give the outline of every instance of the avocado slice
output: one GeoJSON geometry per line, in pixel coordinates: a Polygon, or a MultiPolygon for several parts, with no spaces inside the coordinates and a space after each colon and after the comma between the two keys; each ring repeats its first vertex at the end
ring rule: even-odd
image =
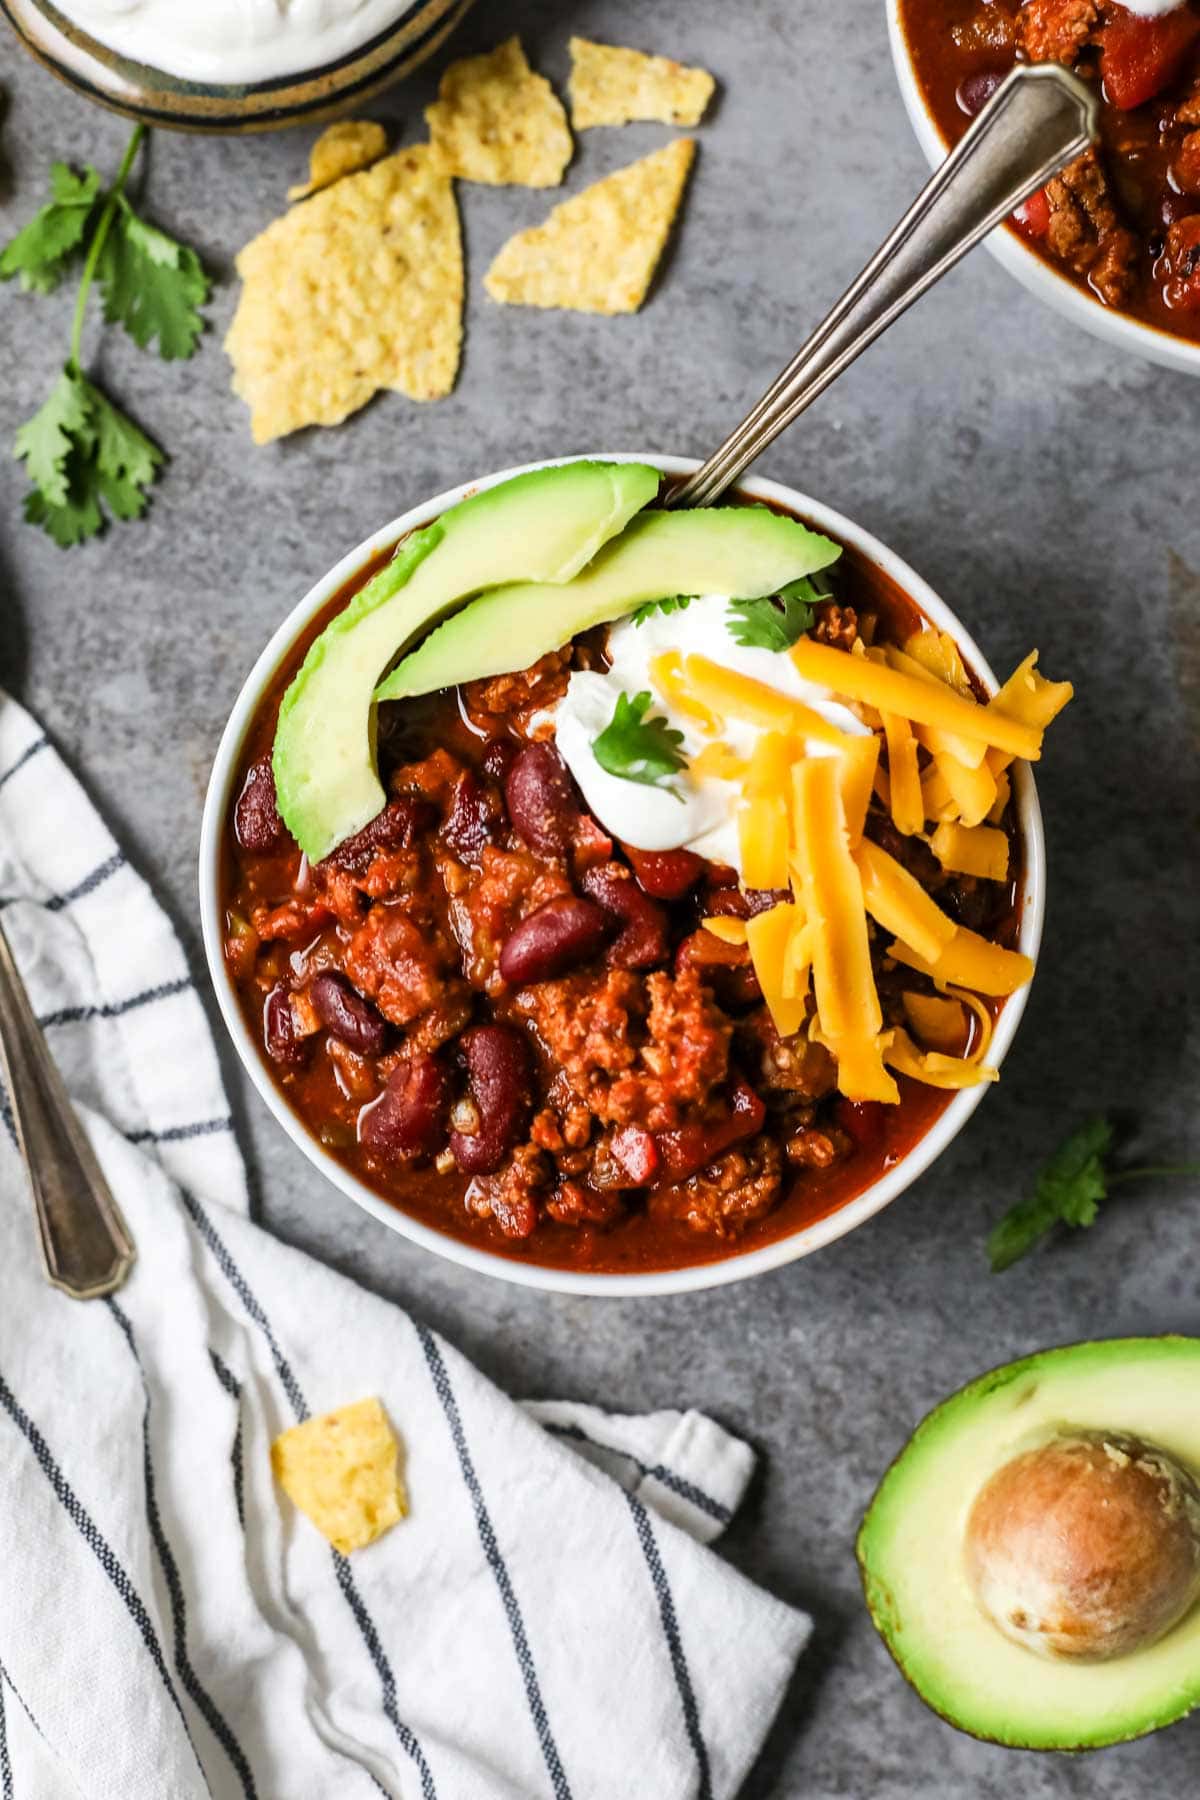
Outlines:
{"type": "Polygon", "coordinates": [[[839,546],[793,519],[757,505],[646,514],[636,519],[571,581],[553,588],[537,583],[491,587],[432,633],[392,671],[376,692],[378,701],[411,697],[468,681],[524,669],[585,631],[625,615],[642,603],[670,596],[719,593],[743,600],[773,594],[790,582],[829,566],[841,554],[839,546]]]}
{"type": "MultiPolygon", "coordinates": [[[[1184,1529],[1196,1534],[1195,1484],[1200,1478],[1200,1339],[1167,1336],[1083,1343],[1038,1353],[984,1375],[945,1401],[924,1420],[883,1479],[860,1529],[857,1552],[868,1608],[886,1646],[921,1697],[950,1723],[976,1736],[1018,1747],[1060,1750],[1095,1748],[1135,1738],[1183,1717],[1200,1703],[1200,1600],[1186,1601],[1181,1617],[1151,1641],[1099,1662],[1039,1653],[1005,1633],[984,1610],[970,1576],[966,1542],[980,1495],[999,1475],[1076,1436],[1094,1439],[1106,1452],[1105,1477],[1120,1480],[1129,1463],[1113,1439],[1158,1447],[1182,1472],[1184,1529]]],[[[1051,1526],[1056,1553],[1078,1554],[1090,1532],[1059,1530],[1061,1519],[1051,1526]]],[[[1062,1487],[1037,1496],[1050,1510],[1073,1502],[1062,1487]]],[[[1005,1623],[1017,1631],[1043,1621],[1014,1608],[1005,1623]]],[[[1113,1574],[1111,1561],[1094,1593],[1109,1591],[1113,1574]]],[[[1030,1542],[1021,1540],[1022,1567],[1029,1567],[1030,1542]]],[[[1180,1508],[1154,1507],[1154,1518],[1165,1511],[1179,1521],[1180,1508]]]]}
{"type": "Polygon", "coordinates": [[[660,473],[646,464],[579,461],[532,471],[471,496],[401,542],[394,557],[313,642],[281,705],[272,759],[280,812],[292,836],[312,861],[318,861],[372,820],[386,802],[376,768],[372,691],[394,657],[478,591],[499,581],[568,583],[659,489],[660,473]]]}

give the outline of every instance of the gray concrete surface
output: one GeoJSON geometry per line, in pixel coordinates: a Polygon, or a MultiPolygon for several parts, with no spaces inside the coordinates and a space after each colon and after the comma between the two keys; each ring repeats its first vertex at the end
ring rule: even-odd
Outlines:
{"type": "MultiPolygon", "coordinates": [[[[986,1272],[984,1234],[1068,1127],[1094,1108],[1118,1108],[1157,1158],[1196,1152],[1196,759],[1200,746],[1200,530],[1196,454],[1200,388],[1078,337],[979,252],[862,361],[765,459],[763,470],[841,506],[906,555],[962,614],[999,667],[1037,643],[1049,671],[1075,679],[1080,697],[1051,738],[1041,780],[1053,877],[1044,962],[1004,1081],[939,1167],[874,1224],[812,1259],[747,1285],[639,1305],[542,1297],[465,1274],[408,1246],[327,1187],[287,1143],[234,1067],[228,1073],[267,1222],[276,1230],[434,1322],[515,1394],[574,1396],[623,1408],[695,1404],[755,1442],[762,1470],[724,1551],[754,1578],[815,1612],[817,1635],[747,1793],[757,1797],[1124,1799],[1194,1791],[1200,1772],[1199,1725],[1084,1759],[1019,1756],[963,1738],[926,1711],[897,1675],[863,1613],[851,1549],[857,1521],[881,1471],[927,1406],[981,1369],[1037,1347],[1093,1334],[1200,1328],[1197,1189],[1126,1189],[1094,1229],[995,1279],[986,1272]]],[[[892,223],[925,174],[893,84],[880,0],[790,6],[779,1],[498,0],[479,8],[459,47],[484,47],[518,27],[535,62],[561,79],[570,29],[703,61],[724,83],[667,276],[641,316],[613,321],[495,308],[481,291],[482,271],[508,232],[543,215],[544,194],[464,188],[470,296],[466,356],[455,396],[431,408],[385,396],[342,429],[255,450],[220,344],[236,299],[231,260],[302,175],[309,134],[221,142],[159,136],[151,146],[150,211],[198,244],[219,281],[203,353],[189,366],[163,366],[90,323],[92,363],[173,456],[148,520],[67,555],[19,521],[21,472],[0,458],[0,679],[38,713],[169,905],[199,968],[194,863],[205,774],[234,694],[268,633],[311,581],[376,524],[458,478],[544,454],[590,449],[706,450],[758,392],[892,223]]],[[[53,155],[116,165],[126,127],[61,90],[3,39],[0,232],[33,209],[53,155]]],[[[0,293],[0,413],[4,435],[40,403],[65,345],[70,297],[28,298],[0,293]]],[[[571,188],[665,140],[649,125],[584,137],[571,188]]],[[[417,138],[437,69],[368,109],[417,138]]]]}

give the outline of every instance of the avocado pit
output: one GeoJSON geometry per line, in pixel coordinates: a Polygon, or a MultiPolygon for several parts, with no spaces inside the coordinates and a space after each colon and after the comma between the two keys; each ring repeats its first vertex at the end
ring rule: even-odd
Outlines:
{"type": "Polygon", "coordinates": [[[1108,1661],[1148,1646],[1176,1625],[1200,1598],[1200,1488],[1191,1474],[1163,1449],[1130,1435],[1090,1431],[1061,1432],[1003,1464],[980,1489],[967,1520],[964,1547],[968,1578],[980,1609],[1005,1636],[1047,1658],[1080,1662],[1108,1661]]]}

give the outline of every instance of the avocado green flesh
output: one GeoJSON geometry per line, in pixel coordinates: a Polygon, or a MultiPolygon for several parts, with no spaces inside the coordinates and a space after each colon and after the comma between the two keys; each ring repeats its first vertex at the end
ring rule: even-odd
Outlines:
{"type": "Polygon", "coordinates": [[[794,520],[759,506],[653,513],[638,517],[572,581],[556,587],[531,584],[492,587],[439,627],[387,677],[376,694],[379,700],[411,697],[472,680],[524,669],[585,631],[625,615],[643,602],[679,595],[721,593],[740,600],[774,594],[790,582],[829,566],[840,554],[840,547],[794,520]]]}
{"type": "Polygon", "coordinates": [[[1177,1720],[1200,1704],[1200,1604],[1156,1643],[1105,1663],[1076,1664],[1044,1658],[1004,1637],[978,1607],[968,1584],[961,1550],[967,1515],[982,1485],[997,1468],[1034,1443],[1062,1429],[1089,1429],[1131,1434],[1162,1448],[1200,1479],[1200,1339],[1165,1337],[1087,1343],[1046,1351],[985,1375],[947,1400],[924,1420],[883,1480],[860,1529],[857,1550],[868,1606],[888,1649],[923,1699],[951,1723],[977,1736],[1014,1746],[1045,1749],[1094,1748],[1134,1738],[1177,1720]]]}
{"type": "Polygon", "coordinates": [[[474,594],[498,581],[566,583],[657,494],[660,474],[646,465],[578,462],[528,472],[468,498],[402,543],[394,559],[368,583],[314,641],[281,706],[273,756],[279,811],[292,835],[311,860],[318,861],[374,818],[386,802],[376,768],[372,693],[392,660],[474,594]]]}

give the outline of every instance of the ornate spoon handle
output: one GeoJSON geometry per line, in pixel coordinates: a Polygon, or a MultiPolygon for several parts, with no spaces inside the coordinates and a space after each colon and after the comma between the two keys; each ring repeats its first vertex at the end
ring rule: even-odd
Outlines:
{"type": "Polygon", "coordinates": [[[114,1292],[124,1280],[136,1255],[131,1237],[72,1106],[35,1017],[4,931],[0,924],[0,1059],[11,1098],[17,1136],[31,1181],[46,1279],[79,1300],[114,1292]]]}
{"type": "Polygon", "coordinates": [[[1097,99],[1083,82],[1055,64],[1014,68],[866,267],[768,391],[705,464],[673,491],[665,503],[672,508],[710,505],[855,358],[990,231],[1095,139],[1098,129],[1097,99]]]}

